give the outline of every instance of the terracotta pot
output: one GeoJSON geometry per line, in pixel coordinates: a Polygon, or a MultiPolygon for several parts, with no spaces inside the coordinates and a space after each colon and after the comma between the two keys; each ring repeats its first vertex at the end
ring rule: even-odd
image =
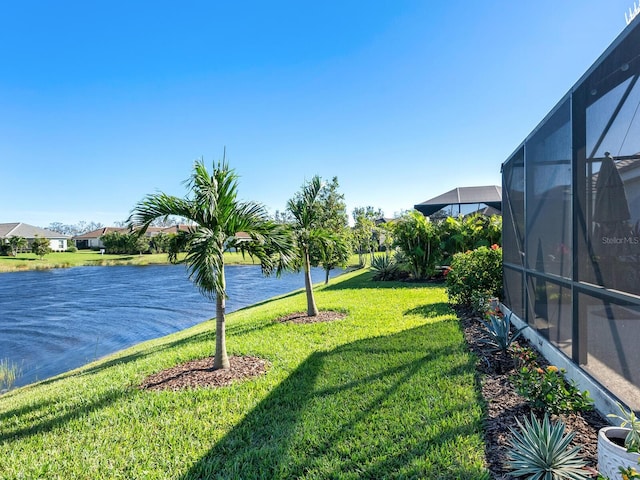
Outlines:
{"type": "Polygon", "coordinates": [[[620,478],[619,467],[633,467],[638,468],[638,462],[640,454],[633,452],[627,452],[625,448],[613,442],[612,439],[618,439],[622,444],[629,431],[629,428],[624,428],[612,426],[610,427],[605,427],[599,430],[597,451],[598,457],[598,471],[603,475],[611,480],[620,478]]]}

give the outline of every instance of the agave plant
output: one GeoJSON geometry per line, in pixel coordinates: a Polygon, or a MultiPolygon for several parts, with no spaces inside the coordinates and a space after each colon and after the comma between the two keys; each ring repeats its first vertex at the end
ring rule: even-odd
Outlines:
{"type": "Polygon", "coordinates": [[[511,312],[508,316],[503,316],[491,314],[488,321],[482,320],[481,321],[489,337],[489,338],[480,340],[484,343],[488,344],[492,350],[498,351],[503,353],[507,352],[513,342],[520,336],[522,332],[528,326],[526,325],[518,329],[512,334],[511,331],[511,312]]]}
{"type": "Polygon", "coordinates": [[[565,425],[561,420],[552,425],[546,413],[541,423],[532,413],[530,422],[525,417],[524,425],[516,418],[520,431],[511,430],[513,437],[507,466],[512,470],[512,475],[516,477],[524,476],[532,480],[587,480],[592,476],[586,468],[586,463],[579,455],[580,446],[567,449],[575,433],[564,435],[565,425]]]}
{"type": "Polygon", "coordinates": [[[371,264],[371,269],[374,273],[373,280],[378,281],[384,281],[396,279],[398,274],[398,265],[392,257],[388,255],[382,256],[373,256],[371,264]]]}

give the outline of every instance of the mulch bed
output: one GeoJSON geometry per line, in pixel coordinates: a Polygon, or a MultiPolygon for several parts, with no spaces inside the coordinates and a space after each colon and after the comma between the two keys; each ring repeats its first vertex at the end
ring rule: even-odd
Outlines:
{"type": "Polygon", "coordinates": [[[335,311],[320,311],[317,316],[308,316],[306,312],[296,312],[277,319],[276,322],[291,322],[299,324],[303,324],[334,321],[347,317],[346,313],[335,311]]]}
{"type": "Polygon", "coordinates": [[[159,372],[148,377],[139,385],[140,389],[157,391],[164,390],[172,390],[193,389],[205,387],[212,388],[227,386],[236,381],[256,377],[266,373],[268,366],[268,362],[261,358],[249,356],[229,356],[230,369],[212,369],[213,357],[194,360],[159,372]]]}
{"type": "MultiPolygon", "coordinates": [[[[494,479],[499,480],[510,478],[506,465],[511,435],[508,427],[517,428],[515,417],[522,422],[525,417],[530,418],[531,409],[524,398],[517,393],[509,378],[514,372],[513,362],[505,360],[492,353],[479,341],[484,335],[483,328],[477,319],[459,312],[466,340],[470,348],[478,358],[477,366],[483,397],[486,403],[487,417],[485,423],[486,461],[489,469],[494,479]]],[[[560,420],[566,424],[565,434],[572,431],[576,434],[571,445],[581,446],[580,454],[592,469],[597,468],[597,441],[598,429],[609,424],[596,410],[562,415],[551,418],[560,420]]],[[[514,342],[522,347],[533,348],[527,340],[521,337],[514,342]]],[[[539,354],[537,362],[542,368],[548,365],[543,357],[539,354]]]]}
{"type": "MultiPolygon", "coordinates": [[[[265,374],[268,368],[268,362],[261,358],[249,356],[230,356],[230,369],[212,369],[213,357],[193,360],[156,373],[144,379],[139,388],[143,390],[170,390],[175,391],[185,389],[208,388],[214,388],[226,386],[236,381],[255,377],[265,374]]],[[[332,321],[345,318],[346,314],[342,312],[332,311],[322,311],[316,316],[309,317],[305,312],[296,312],[275,320],[279,322],[291,322],[301,324],[332,321]]]]}

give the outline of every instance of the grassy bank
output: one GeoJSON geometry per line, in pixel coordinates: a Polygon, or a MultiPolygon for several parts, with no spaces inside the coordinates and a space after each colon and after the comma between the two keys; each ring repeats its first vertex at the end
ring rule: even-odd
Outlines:
{"type": "MultiPolygon", "coordinates": [[[[15,257],[8,257],[0,256],[0,272],[5,272],[59,268],[66,268],[78,266],[140,265],[163,264],[168,263],[167,254],[124,255],[106,254],[102,255],[98,252],[87,250],[83,250],[74,253],[66,252],[55,252],[48,254],[42,259],[31,253],[20,254],[15,257]]],[[[227,264],[253,264],[251,257],[243,257],[240,253],[228,252],[225,254],[227,264]]]]}
{"type": "Polygon", "coordinates": [[[476,479],[485,477],[481,398],[476,385],[473,358],[468,354],[459,323],[447,304],[444,289],[436,286],[371,282],[369,273],[361,270],[341,276],[316,292],[319,307],[347,312],[347,318],[328,323],[300,324],[275,322],[280,316],[305,309],[304,293],[298,292],[229,314],[227,342],[230,355],[256,355],[271,363],[266,376],[221,388],[173,392],[150,392],[135,388],[145,376],[185,361],[211,355],[215,344],[210,321],[181,332],[137,346],[68,374],[0,396],[0,478],[157,479],[236,478],[240,479],[321,478],[377,478],[476,479]]]}

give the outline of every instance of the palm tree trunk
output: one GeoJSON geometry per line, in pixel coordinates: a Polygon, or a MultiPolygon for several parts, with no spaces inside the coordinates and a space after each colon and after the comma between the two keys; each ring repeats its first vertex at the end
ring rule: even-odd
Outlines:
{"type": "Polygon", "coordinates": [[[215,353],[213,367],[214,370],[221,369],[229,369],[230,365],[227,353],[226,344],[226,326],[225,322],[226,308],[226,303],[225,294],[226,290],[224,272],[224,267],[222,267],[219,274],[221,278],[222,291],[216,293],[216,340],[215,353]]]}
{"type": "Polygon", "coordinates": [[[315,301],[313,291],[313,286],[311,278],[310,265],[309,253],[307,250],[304,255],[304,262],[305,284],[306,293],[307,301],[307,315],[311,317],[312,316],[318,316],[318,310],[315,301]]]}
{"type": "Polygon", "coordinates": [[[326,268],[325,269],[325,284],[326,286],[329,282],[330,273],[330,269],[326,268]]]}

